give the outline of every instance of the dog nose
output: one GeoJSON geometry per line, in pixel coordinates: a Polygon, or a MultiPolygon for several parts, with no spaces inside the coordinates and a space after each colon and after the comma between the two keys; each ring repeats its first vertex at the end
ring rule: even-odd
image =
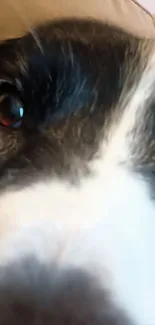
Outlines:
{"type": "Polygon", "coordinates": [[[0,268],[0,325],[67,325],[110,325],[122,325],[124,317],[111,303],[107,294],[92,276],[82,270],[72,269],[66,269],[60,270],[55,266],[46,266],[41,264],[33,258],[30,258],[22,261],[17,261],[0,268]]]}

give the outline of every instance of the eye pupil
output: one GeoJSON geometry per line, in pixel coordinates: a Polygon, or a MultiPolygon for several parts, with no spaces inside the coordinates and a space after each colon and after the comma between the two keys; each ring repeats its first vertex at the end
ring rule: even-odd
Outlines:
{"type": "Polygon", "coordinates": [[[14,97],[9,95],[2,95],[0,98],[0,124],[7,127],[11,127],[16,128],[20,126],[21,124],[22,119],[24,115],[24,109],[22,106],[22,105],[21,101],[14,97]]]}

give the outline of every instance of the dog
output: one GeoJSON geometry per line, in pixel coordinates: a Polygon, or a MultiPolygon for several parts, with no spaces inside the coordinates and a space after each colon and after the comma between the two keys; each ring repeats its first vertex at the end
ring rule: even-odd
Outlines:
{"type": "Polygon", "coordinates": [[[129,325],[155,325],[155,265],[154,258],[155,236],[155,209],[154,198],[155,162],[155,40],[138,38],[115,27],[93,19],[78,19],[74,18],[55,20],[36,27],[21,38],[6,40],[0,43],[0,325],[129,325]]]}

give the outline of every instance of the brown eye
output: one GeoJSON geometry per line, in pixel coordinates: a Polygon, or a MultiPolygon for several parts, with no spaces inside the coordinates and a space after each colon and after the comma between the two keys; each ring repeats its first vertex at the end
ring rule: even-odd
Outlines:
{"type": "Polygon", "coordinates": [[[4,126],[9,127],[18,128],[21,124],[24,114],[24,109],[20,100],[17,98],[13,96],[6,94],[0,96],[0,124],[4,126]]]}

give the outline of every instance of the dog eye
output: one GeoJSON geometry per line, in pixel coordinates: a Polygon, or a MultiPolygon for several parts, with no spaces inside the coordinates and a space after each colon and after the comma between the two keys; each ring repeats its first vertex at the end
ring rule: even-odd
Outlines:
{"type": "Polygon", "coordinates": [[[4,94],[0,96],[0,124],[6,127],[11,127],[16,128],[20,127],[24,114],[24,109],[22,104],[20,100],[17,98],[13,96],[4,94]]]}

